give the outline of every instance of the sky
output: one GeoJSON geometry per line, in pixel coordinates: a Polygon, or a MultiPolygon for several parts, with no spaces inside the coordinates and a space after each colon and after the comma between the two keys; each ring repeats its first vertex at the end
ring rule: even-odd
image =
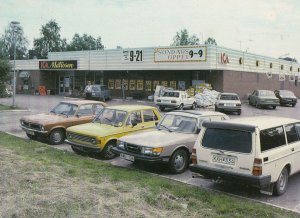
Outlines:
{"type": "Polygon", "coordinates": [[[248,52],[277,58],[281,56],[294,57],[300,61],[300,0],[294,0],[166,0],[36,0],[0,0],[0,36],[12,21],[19,21],[29,42],[28,50],[33,47],[33,39],[40,37],[40,28],[53,18],[61,28],[61,36],[70,42],[75,33],[91,35],[95,38],[101,36],[105,49],[113,49],[119,46],[126,48],[169,46],[172,42],[176,32],[186,28],[191,35],[195,34],[201,42],[210,37],[215,38],[218,45],[248,52]]]}

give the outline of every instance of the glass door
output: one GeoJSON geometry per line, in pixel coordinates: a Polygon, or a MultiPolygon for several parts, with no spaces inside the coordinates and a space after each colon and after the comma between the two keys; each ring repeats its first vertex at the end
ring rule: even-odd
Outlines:
{"type": "Polygon", "coordinates": [[[62,95],[68,95],[72,94],[73,86],[73,76],[60,76],[59,79],[59,94],[62,95]]]}

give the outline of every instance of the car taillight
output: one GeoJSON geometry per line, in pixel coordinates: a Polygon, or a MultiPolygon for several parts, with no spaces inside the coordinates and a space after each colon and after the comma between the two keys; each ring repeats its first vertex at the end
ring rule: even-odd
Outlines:
{"type": "Polygon", "coordinates": [[[157,99],[157,102],[161,102],[161,100],[159,99],[157,99]]]}
{"type": "Polygon", "coordinates": [[[236,106],[240,106],[242,105],[238,103],[237,105],[236,103],[236,106]]]}
{"type": "Polygon", "coordinates": [[[252,175],[257,176],[261,176],[262,174],[262,159],[255,158],[254,161],[253,166],[252,175]]]}
{"type": "Polygon", "coordinates": [[[191,161],[192,159],[192,164],[197,164],[197,157],[196,152],[196,148],[193,148],[192,150],[191,161]]]}

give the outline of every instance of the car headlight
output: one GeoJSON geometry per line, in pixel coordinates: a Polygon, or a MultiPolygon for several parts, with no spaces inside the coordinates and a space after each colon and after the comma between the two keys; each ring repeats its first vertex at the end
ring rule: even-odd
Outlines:
{"type": "Polygon", "coordinates": [[[143,154],[149,156],[159,156],[163,150],[163,147],[152,148],[150,147],[142,147],[141,152],[143,154]]]}
{"type": "Polygon", "coordinates": [[[121,141],[118,141],[118,148],[124,150],[125,148],[125,142],[121,141]]]}

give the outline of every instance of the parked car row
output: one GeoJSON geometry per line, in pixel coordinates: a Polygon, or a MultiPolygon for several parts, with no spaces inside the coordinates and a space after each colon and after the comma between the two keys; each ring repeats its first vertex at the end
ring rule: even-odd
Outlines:
{"type": "MultiPolygon", "coordinates": [[[[172,173],[183,173],[192,161],[190,167],[191,171],[211,179],[219,179],[233,181],[257,187],[263,190],[267,190],[279,195],[283,194],[287,188],[288,177],[300,170],[300,120],[274,117],[255,117],[230,120],[228,116],[220,112],[191,110],[181,110],[165,113],[162,118],[156,107],[140,105],[129,105],[107,106],[104,102],[81,100],[79,101],[64,101],[60,103],[48,114],[33,115],[24,117],[20,120],[22,128],[30,139],[41,137],[48,139],[51,144],[58,144],[64,141],[70,145],[76,154],[87,154],[100,155],[105,159],[111,159],[117,156],[132,162],[154,162],[167,165],[172,173]]],[[[241,112],[240,100],[235,93],[221,93],[215,106],[217,110],[241,112]]],[[[261,93],[262,89],[256,92],[261,93]]]]}

